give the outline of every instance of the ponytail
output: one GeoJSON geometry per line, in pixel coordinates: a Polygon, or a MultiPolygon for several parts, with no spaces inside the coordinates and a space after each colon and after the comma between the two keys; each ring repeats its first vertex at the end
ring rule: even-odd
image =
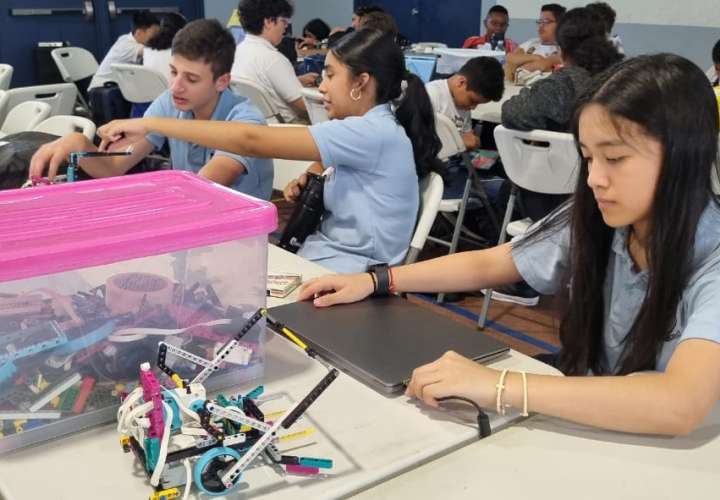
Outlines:
{"type": "Polygon", "coordinates": [[[332,45],[331,49],[336,58],[348,67],[355,76],[366,72],[376,79],[376,104],[393,103],[396,109],[395,115],[411,142],[418,177],[422,178],[433,171],[442,174],[445,166],[437,157],[441,147],[441,142],[435,130],[434,112],[423,82],[417,76],[406,71],[403,53],[390,35],[371,29],[363,29],[344,36],[332,45]]]}
{"type": "Polygon", "coordinates": [[[423,178],[431,172],[444,173],[444,165],[437,157],[442,145],[435,129],[434,111],[423,82],[419,77],[411,73],[406,73],[404,81],[407,85],[395,112],[397,120],[403,127],[412,144],[417,173],[419,178],[423,178]]]}

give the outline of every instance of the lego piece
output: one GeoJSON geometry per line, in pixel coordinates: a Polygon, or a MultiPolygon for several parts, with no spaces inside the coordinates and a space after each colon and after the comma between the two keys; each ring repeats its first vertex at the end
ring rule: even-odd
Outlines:
{"type": "Polygon", "coordinates": [[[130,437],[126,435],[121,435],[120,440],[121,446],[124,452],[127,453],[131,452],[132,450],[130,443],[130,437]]]}
{"type": "Polygon", "coordinates": [[[150,494],[149,500],[170,500],[179,498],[180,494],[178,488],[170,488],[165,490],[154,492],[151,496],[150,494]]]}
{"type": "Polygon", "coordinates": [[[61,397],[60,401],[59,408],[62,412],[69,412],[72,408],[79,392],[79,388],[74,386],[65,391],[61,397]]]}
{"type": "Polygon", "coordinates": [[[153,438],[162,439],[164,432],[164,424],[162,400],[161,391],[161,387],[157,379],[154,374],[150,369],[149,363],[143,363],[141,366],[140,379],[143,390],[143,396],[144,402],[153,402],[153,408],[148,412],[147,416],[150,422],[150,426],[148,430],[148,437],[153,438]]]}
{"type": "Polygon", "coordinates": [[[286,465],[285,468],[288,473],[296,474],[301,475],[315,475],[319,474],[319,469],[316,467],[310,467],[299,465],[286,465]]]}
{"type": "Polygon", "coordinates": [[[61,412],[57,411],[22,412],[4,411],[0,411],[0,420],[32,420],[30,419],[39,420],[53,420],[61,418],[61,412]]]}
{"type": "Polygon", "coordinates": [[[67,342],[56,349],[53,353],[54,356],[62,356],[74,353],[83,349],[85,349],[107,338],[115,329],[117,321],[111,320],[102,325],[98,328],[83,336],[67,342]]]}
{"type": "Polygon", "coordinates": [[[85,377],[80,388],[78,395],[74,402],[72,409],[72,413],[78,414],[82,412],[89,396],[92,391],[95,384],[95,379],[92,377],[85,377]]]}
{"type": "Polygon", "coordinates": [[[15,366],[12,361],[5,362],[7,363],[0,364],[0,383],[2,383],[9,379],[13,377],[17,370],[15,366]]]}
{"type": "Polygon", "coordinates": [[[0,337],[0,363],[19,359],[45,351],[67,343],[67,339],[56,321],[50,321],[30,327],[5,334],[0,337]]]}
{"type": "Polygon", "coordinates": [[[57,396],[64,392],[82,379],[79,373],[75,373],[49,390],[39,399],[29,407],[30,412],[35,412],[45,406],[57,396]]]}

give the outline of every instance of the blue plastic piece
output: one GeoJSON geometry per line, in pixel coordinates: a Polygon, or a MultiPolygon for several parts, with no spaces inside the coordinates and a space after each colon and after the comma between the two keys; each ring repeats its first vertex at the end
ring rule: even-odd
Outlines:
{"type": "Polygon", "coordinates": [[[17,370],[12,360],[0,365],[0,383],[1,383],[9,379],[16,373],[17,370]]]}
{"type": "Polygon", "coordinates": [[[219,496],[224,495],[235,489],[240,483],[241,474],[237,476],[235,484],[231,488],[218,492],[213,492],[206,489],[202,481],[202,473],[212,461],[221,456],[229,456],[237,460],[241,459],[241,455],[236,449],[225,447],[216,447],[218,448],[213,448],[202,455],[201,456],[196,463],[194,470],[194,481],[196,486],[202,491],[210,496],[219,496]]]}
{"type": "Polygon", "coordinates": [[[67,342],[53,351],[53,355],[68,355],[89,347],[103,340],[109,336],[114,332],[116,325],[115,321],[111,320],[101,326],[95,330],[83,336],[67,342]]]}
{"type": "Polygon", "coordinates": [[[146,457],[146,471],[151,472],[155,469],[159,457],[160,447],[160,440],[157,438],[145,438],[144,448],[146,457]]]}
{"type": "Polygon", "coordinates": [[[248,393],[245,397],[249,398],[250,399],[256,399],[261,396],[264,392],[264,386],[260,385],[248,393]]]}
{"type": "Polygon", "coordinates": [[[190,406],[191,410],[197,413],[198,412],[204,408],[205,401],[203,400],[197,400],[193,402],[192,402],[190,406]]]}
{"type": "MultiPolygon", "coordinates": [[[[173,419],[171,425],[171,430],[178,430],[182,425],[182,419],[180,413],[180,409],[178,404],[175,398],[171,392],[167,390],[163,390],[163,399],[171,408],[173,412],[173,419]]],[[[164,418],[167,418],[167,416],[164,408],[163,407],[164,414],[164,418]]]]}
{"type": "Polygon", "coordinates": [[[323,468],[328,469],[333,467],[333,461],[329,459],[316,458],[304,457],[299,457],[299,464],[306,467],[310,467],[323,468]]]}

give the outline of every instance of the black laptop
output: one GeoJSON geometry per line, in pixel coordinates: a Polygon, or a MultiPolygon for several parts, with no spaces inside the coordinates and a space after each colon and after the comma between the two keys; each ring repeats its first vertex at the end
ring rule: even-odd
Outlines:
{"type": "Polygon", "coordinates": [[[450,349],[476,361],[486,361],[507,352],[509,348],[500,342],[480,332],[399,297],[390,297],[364,300],[353,304],[321,308],[314,307],[311,301],[297,302],[269,309],[270,315],[287,326],[297,334],[322,357],[367,385],[382,393],[394,393],[402,391],[414,368],[435,360],[450,349]]]}

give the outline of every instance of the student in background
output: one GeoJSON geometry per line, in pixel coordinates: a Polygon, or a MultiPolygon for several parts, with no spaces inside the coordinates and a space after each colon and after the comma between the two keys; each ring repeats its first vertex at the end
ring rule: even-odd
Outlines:
{"type": "Polygon", "coordinates": [[[481,145],[478,137],[472,130],[471,112],[477,105],[493,101],[499,101],[502,97],[504,89],[504,78],[502,66],[496,59],[489,57],[479,57],[468,60],[458,72],[447,79],[435,80],[425,85],[435,112],[446,116],[454,122],[461,133],[465,144],[468,150],[476,149],[481,145]]]}
{"type": "Polygon", "coordinates": [[[143,65],[151,68],[161,73],[166,76],[169,83],[172,80],[171,71],[171,53],[172,41],[177,32],[185,26],[188,21],[181,14],[175,13],[166,13],[160,19],[160,30],[147,43],[146,47],[143,54],[143,65]]]}
{"type": "MultiPolygon", "coordinates": [[[[431,363],[414,370],[406,394],[434,407],[443,396],[465,397],[502,413],[509,407],[615,431],[670,435],[686,435],[698,428],[720,399],[720,234],[720,205],[710,186],[718,150],[718,115],[711,108],[714,97],[704,72],[688,60],[675,55],[662,54],[629,59],[595,78],[574,116],[572,128],[582,159],[573,201],[526,234],[496,248],[452,255],[392,269],[393,292],[431,292],[472,290],[525,279],[544,293],[564,295],[568,306],[560,326],[561,351],[554,362],[566,377],[500,372],[451,352],[431,363]]],[[[305,284],[299,296],[320,306],[359,301],[373,292],[373,278],[367,274],[327,276],[305,284]]]]}
{"type": "Polygon", "coordinates": [[[328,43],[332,44],[344,35],[360,29],[360,24],[364,16],[373,13],[384,13],[385,11],[382,7],[375,5],[371,5],[367,6],[360,6],[355,8],[351,21],[351,26],[346,28],[340,27],[333,28],[328,39],[328,43]]]}
{"type": "Polygon", "coordinates": [[[322,41],[327,39],[330,33],[330,28],[322,19],[316,18],[311,20],[303,27],[302,40],[300,43],[299,48],[319,48],[322,41]]]}
{"type": "Polygon", "coordinates": [[[503,35],[505,53],[512,53],[517,49],[517,44],[509,38],[504,36],[509,26],[509,14],[506,8],[500,5],[495,5],[489,9],[485,19],[483,23],[486,31],[484,35],[472,36],[466,39],[463,44],[463,48],[482,48],[483,45],[490,44],[493,37],[497,34],[503,35]]]}
{"type": "MultiPolygon", "coordinates": [[[[225,127],[232,122],[265,124],[259,112],[248,99],[233,94],[228,88],[235,46],[233,36],[215,20],[196,20],[180,30],[173,39],[171,65],[172,80],[169,90],[159,96],[146,111],[145,117],[166,117],[179,119],[183,127],[197,120],[212,120],[222,122],[225,127]]],[[[126,157],[84,158],[80,160],[80,168],[92,177],[106,177],[124,174],[156,149],[160,149],[168,141],[173,168],[192,171],[213,181],[259,198],[269,200],[272,191],[273,165],[271,160],[235,154],[219,148],[207,148],[187,141],[177,140],[161,134],[143,134],[132,141],[132,154],[126,157]]],[[[50,179],[55,176],[60,165],[66,161],[71,152],[98,150],[83,134],[74,133],[41,147],[33,157],[29,176],[41,176],[47,169],[50,179]]]]}
{"type": "Polygon", "coordinates": [[[238,11],[247,36],[237,47],[231,74],[233,78],[244,78],[252,81],[264,89],[279,111],[286,123],[308,122],[308,116],[305,104],[302,98],[302,85],[313,85],[318,75],[312,72],[296,78],[293,65],[275,48],[282,40],[293,13],[293,6],[286,0],[240,0],[238,11]]]}
{"type": "MultiPolygon", "coordinates": [[[[399,263],[404,259],[417,218],[419,203],[418,178],[443,167],[437,158],[441,143],[434,130],[433,111],[422,81],[416,76],[406,71],[403,53],[390,37],[374,30],[360,30],[345,36],[329,49],[325,63],[325,74],[320,89],[330,121],[307,127],[265,127],[234,123],[222,124],[208,121],[182,122],[154,118],[113,122],[99,130],[105,140],[119,140],[118,147],[147,133],[158,133],[245,155],[314,161],[311,172],[325,174],[323,219],[318,230],[306,239],[298,254],[338,272],[362,272],[370,265],[385,262],[399,263]]],[[[289,201],[296,201],[307,179],[304,175],[286,186],[284,194],[289,201]]]]}
{"type": "Polygon", "coordinates": [[[714,67],[714,77],[710,78],[714,86],[720,85],[720,39],[715,44],[712,50],[712,59],[714,67]]]}
{"type": "Polygon", "coordinates": [[[566,11],[565,7],[555,3],[542,5],[540,18],[536,21],[538,26],[538,38],[531,39],[520,45],[517,49],[507,56],[505,71],[507,80],[514,81],[516,69],[523,68],[529,71],[551,71],[554,66],[560,64],[561,60],[555,34],[558,24],[566,11]]]}
{"type": "Polygon", "coordinates": [[[113,81],[113,75],[111,64],[116,63],[141,64],[144,46],[153,38],[160,28],[160,22],[156,16],[148,11],[140,11],[133,15],[131,33],[120,36],[112,46],[100,64],[88,87],[89,93],[95,88],[101,87],[107,82],[113,81]]]}
{"type": "Polygon", "coordinates": [[[624,54],[624,49],[620,36],[612,33],[616,18],[616,12],[610,5],[605,2],[595,2],[587,5],[586,7],[591,10],[591,12],[603,20],[608,38],[613,45],[620,54],[624,54]]]}

